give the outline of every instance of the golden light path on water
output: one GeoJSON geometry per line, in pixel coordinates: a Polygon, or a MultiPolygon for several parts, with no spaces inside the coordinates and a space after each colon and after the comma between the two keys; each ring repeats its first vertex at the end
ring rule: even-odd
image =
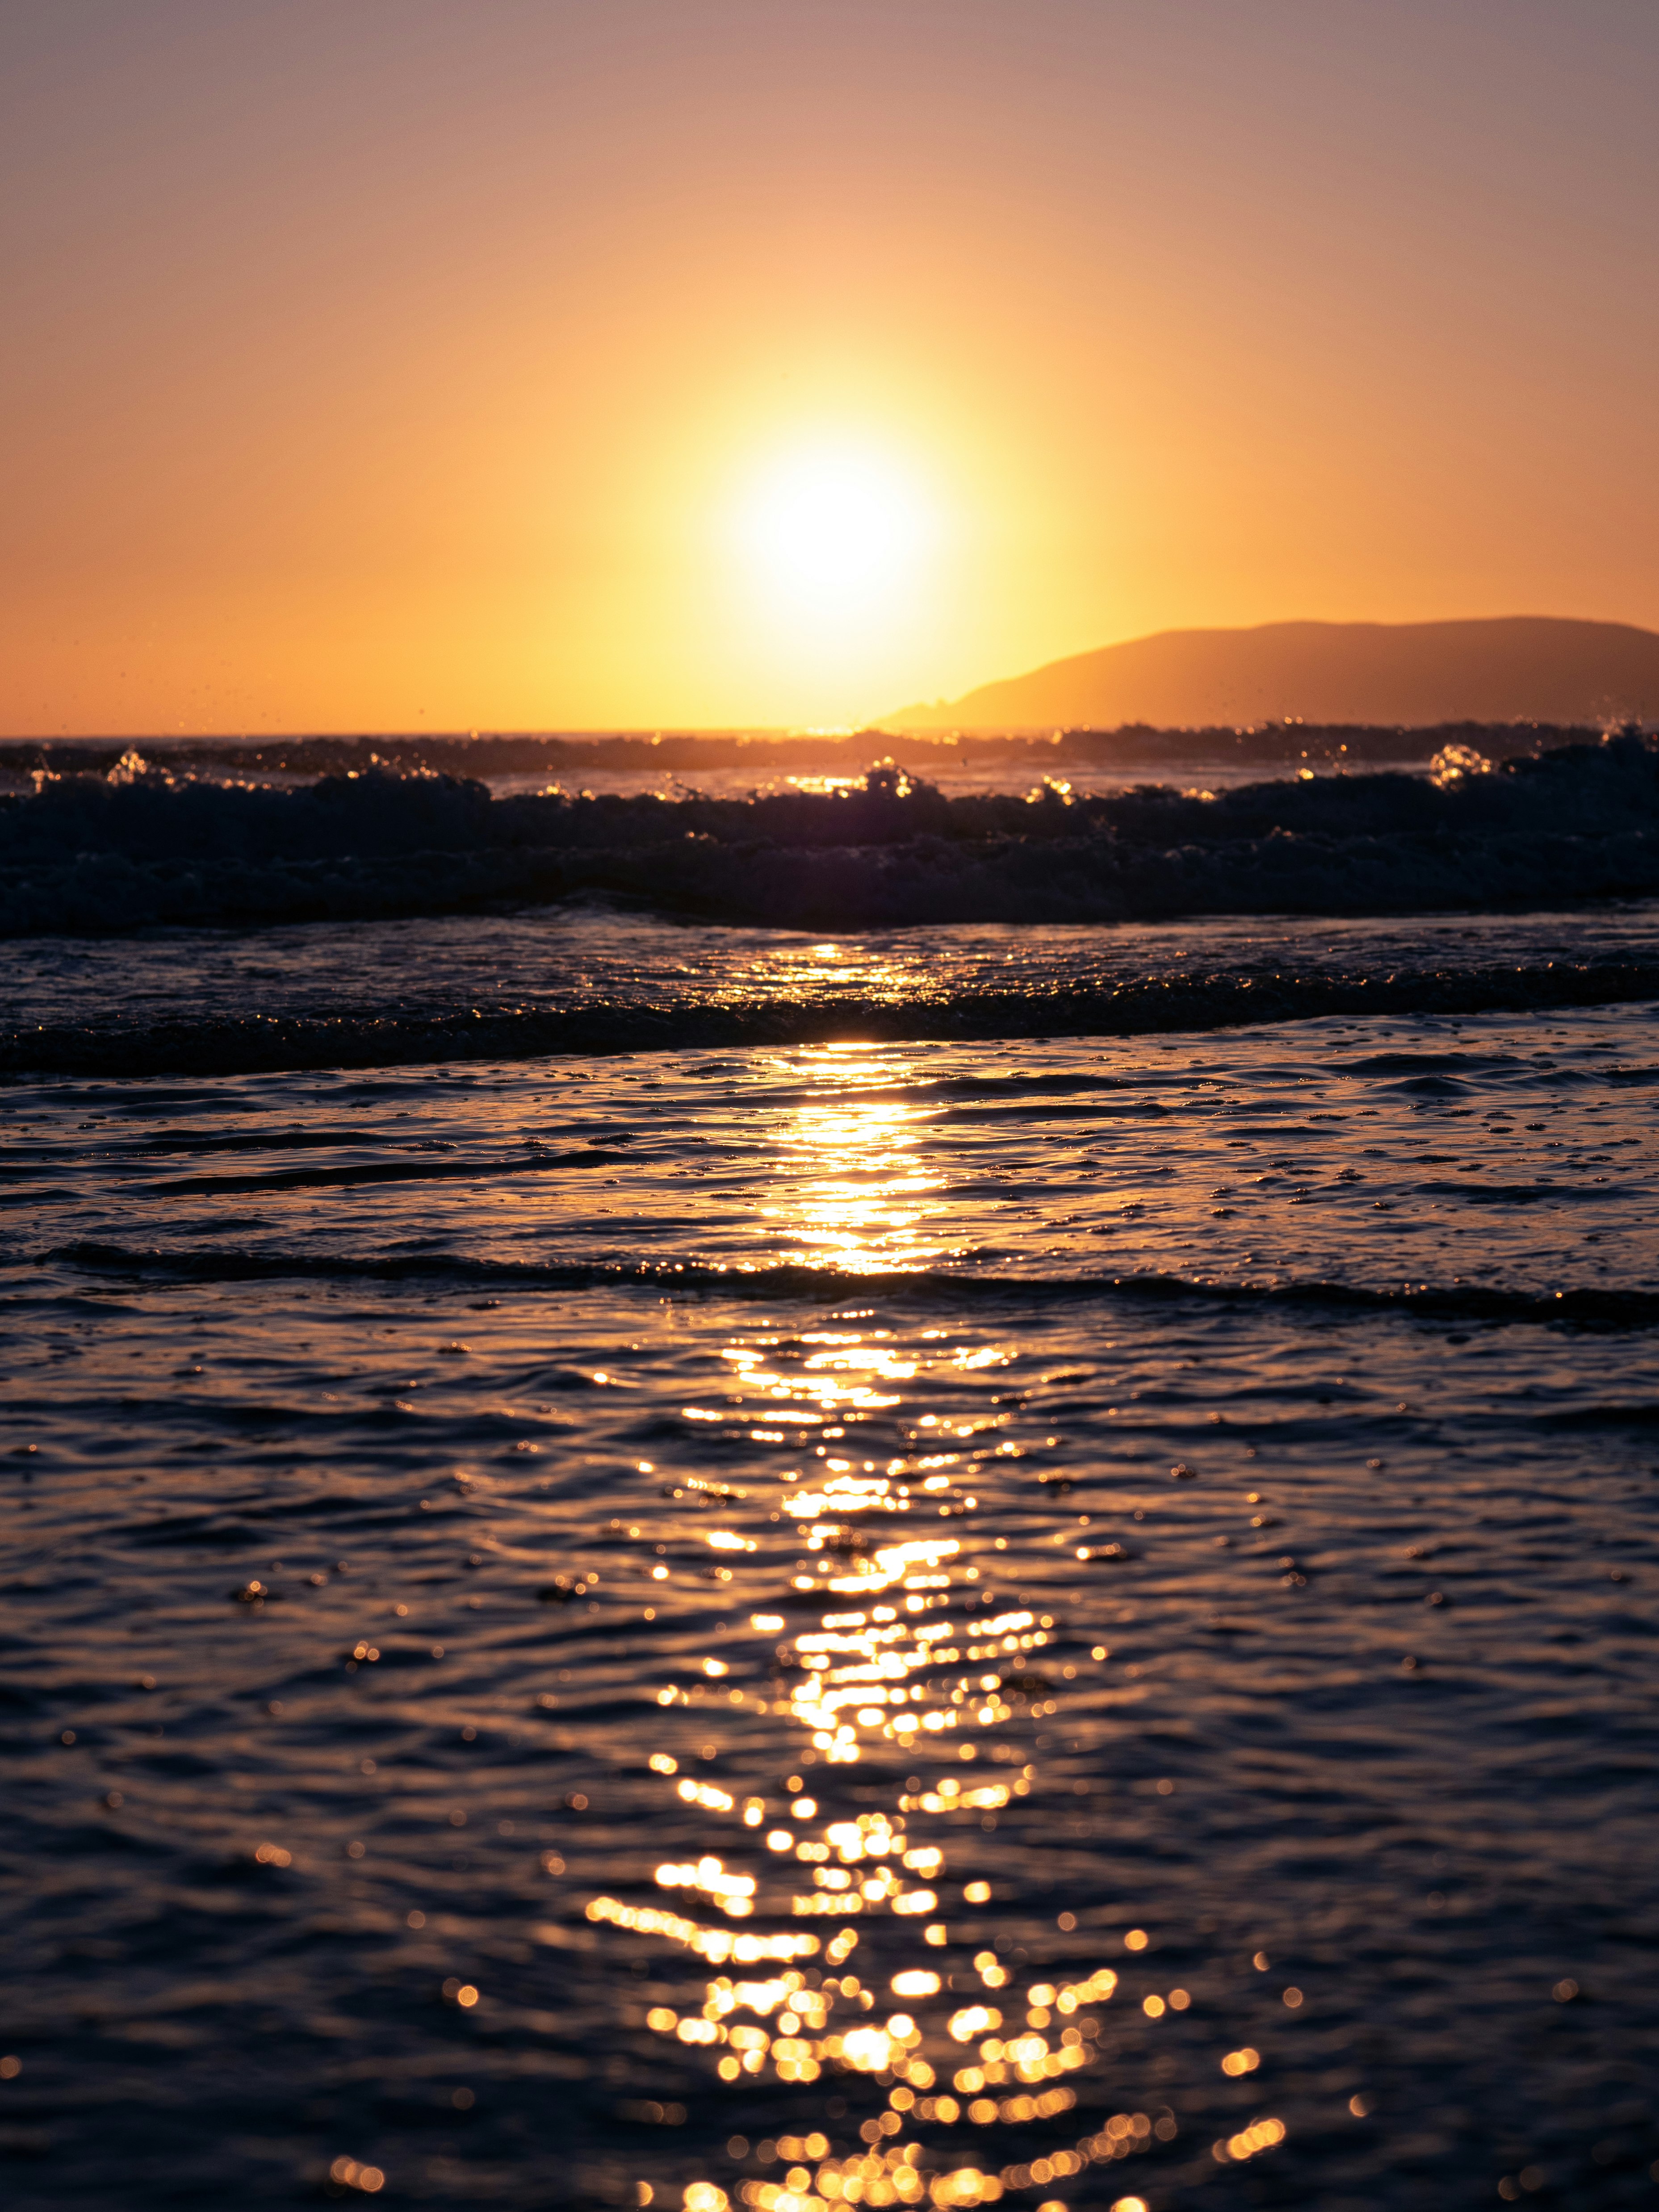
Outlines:
{"type": "Polygon", "coordinates": [[[797,1108],[779,1133],[778,1178],[787,1200],[767,1212],[787,1259],[857,1273],[930,1265],[947,1256],[951,1246],[939,1232],[945,1210],[945,1177],[917,1158],[917,1143],[939,1110],[889,1097],[848,1096],[864,1089],[897,1090],[910,1072],[902,1058],[854,1045],[801,1055],[802,1070],[822,1084],[823,1094],[797,1108]]]}
{"type": "MultiPolygon", "coordinates": [[[[1018,1725],[1058,1710],[1043,1658],[1056,1624],[1051,1613],[979,1595],[980,1555],[1003,1548],[976,1539],[975,1468],[1020,1449],[1000,1437],[1000,1419],[911,1416],[917,1449],[876,1461],[859,1453],[860,1425],[899,1418],[919,1364],[846,1321],[790,1339],[807,1353],[787,1371],[753,1336],[729,1346],[733,1402],[683,1409],[688,1419],[739,1422],[749,1442],[797,1447],[769,1489],[777,1510],[763,1516],[760,1490],[685,1478],[730,1520],[705,1540],[716,1557],[757,1553],[770,1521],[793,1529],[805,1566],[780,1588],[776,1610],[752,1612],[742,1651],[787,1686],[782,1697],[723,1686],[737,1667],[733,1637],[702,1657],[700,1675],[662,1683],[658,1705],[708,1710],[722,1699],[787,1725],[794,1767],[782,1797],[738,1794],[687,1776],[666,1750],[649,1759],[665,1793],[708,1817],[707,1849],[656,1868],[656,1901],[592,1897],[589,1922],[684,1948],[711,1969],[696,2008],[652,2008],[646,2024],[727,2084],[749,2077],[868,2092],[857,2152],[832,2148],[834,2120],[755,2147],[779,2178],[684,2180],[683,2212],[823,2212],[835,2204],[970,2206],[1020,2198],[1064,2212],[1052,2189],[1175,2138],[1170,2112],[1119,2112],[1029,2160],[998,2157],[997,2130],[1064,2122],[1101,2055],[1102,2019],[1120,1978],[1105,1960],[1068,1978],[1029,1978],[962,1923],[994,1896],[973,1845],[1039,1778],[1013,1739],[1018,1725]],[[887,1805],[835,1819],[820,1806],[810,1774],[895,1757],[951,1771],[907,1776],[887,1805]]],[[[857,1093],[903,1080],[890,1054],[850,1045],[799,1055],[793,1066],[818,1087],[784,1124],[778,1147],[783,1200],[767,1217],[783,1255],[855,1275],[928,1265],[950,1249],[945,1182],[918,1155],[933,1109],[857,1093]]],[[[1285,2124],[1266,2113],[1212,2147],[1218,2165],[1251,2160],[1285,2140],[1285,2124]]],[[[1141,1999],[1149,2020],[1188,2009],[1189,1992],[1179,1986],[1141,1999]]],[[[1248,2075],[1259,2057],[1249,2047],[1217,2055],[1224,2075],[1248,2075]]],[[[983,1369],[1004,1356],[984,1347],[957,1352],[951,1365],[983,1369]]],[[[1114,2212],[1146,2212],[1133,2191],[1109,2199],[1114,2212]]],[[[672,2203],[659,2186],[640,2182],[639,2204],[672,2203]]],[[[1144,1952],[1151,1939],[1132,1928],[1123,1948],[1144,1952]]]]}

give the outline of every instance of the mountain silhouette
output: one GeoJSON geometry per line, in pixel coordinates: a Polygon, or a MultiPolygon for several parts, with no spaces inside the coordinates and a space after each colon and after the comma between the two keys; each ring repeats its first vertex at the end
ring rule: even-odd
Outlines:
{"type": "Polygon", "coordinates": [[[1022,676],[983,685],[955,700],[908,707],[884,720],[891,729],[1236,726],[1299,719],[1311,723],[1431,726],[1445,723],[1534,721],[1566,725],[1659,718],[1659,634],[1629,624],[1559,618],[1522,617],[1401,624],[1284,622],[1254,628],[1171,630],[1057,660],[1022,676]]]}

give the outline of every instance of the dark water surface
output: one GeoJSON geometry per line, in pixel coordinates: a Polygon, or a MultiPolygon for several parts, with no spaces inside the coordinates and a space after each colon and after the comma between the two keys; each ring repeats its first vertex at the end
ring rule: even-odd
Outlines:
{"type": "MultiPolygon", "coordinates": [[[[37,1081],[5,1093],[3,1741],[7,1782],[0,2196],[23,2208],[294,2206],[338,2196],[437,2207],[950,2205],[1358,2208],[1650,2204],[1659,2145],[1655,1632],[1659,1184],[1652,1007],[1319,1021],[1180,1036],[651,1054],[193,1079],[37,1081]]],[[[118,1021],[149,993],[195,1013],[348,995],[370,939],[341,930],[260,939],[221,939],[193,1001],[165,938],[13,971],[22,1018],[118,1021]]],[[[468,979],[535,956],[526,922],[427,924],[404,988],[437,1004],[443,945],[468,979]]],[[[1047,939],[1048,958],[1238,963],[1243,924],[1047,939]]],[[[1037,963],[1045,939],[980,932],[966,946],[843,948],[948,994],[976,961],[1037,963]]],[[[674,939],[711,994],[745,957],[832,993],[836,957],[798,939],[717,949],[674,939]]],[[[611,989],[673,933],[599,921],[559,989],[611,989]]],[[[1564,921],[1480,922],[1492,962],[1560,944],[1564,921]]],[[[1379,973],[1395,924],[1308,941],[1379,973]]],[[[1601,953],[1649,939],[1650,908],[1580,930],[1601,953]]]]}

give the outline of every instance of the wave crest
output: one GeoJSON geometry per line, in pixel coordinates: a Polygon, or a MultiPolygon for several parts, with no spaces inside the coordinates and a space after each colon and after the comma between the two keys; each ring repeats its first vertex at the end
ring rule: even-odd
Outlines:
{"type": "Polygon", "coordinates": [[[1475,966],[1389,973],[1138,975],[1109,988],[1084,984],[1039,992],[959,991],[947,998],[755,1001],[743,1004],[580,1002],[535,1007],[465,1006],[453,1013],[356,1012],[31,1025],[0,1034],[0,1083],[48,1074],[86,1078],[220,1077],[270,1072],[535,1059],[555,1055],[792,1048],[842,1042],[977,1042],[1015,1038],[1127,1036],[1211,1030],[1340,1016],[1451,1015],[1593,1006],[1659,999],[1659,967],[1644,963],[1556,961],[1528,966],[1475,966]]]}
{"type": "Polygon", "coordinates": [[[46,1250],[37,1261],[112,1276],[160,1275],[201,1282],[306,1278],[346,1282],[443,1280],[528,1290],[645,1287],[765,1301],[787,1297],[836,1305],[878,1295],[888,1304],[981,1304],[1014,1297],[1023,1304],[1117,1298],[1257,1306],[1308,1306],[1372,1315],[1389,1313],[1455,1324],[1469,1322],[1626,1329],[1659,1326],[1659,1292],[1576,1285],[1541,1294],[1462,1284],[1366,1287],[1321,1279],[1251,1283],[1150,1273],[1120,1276],[1018,1276],[933,1269],[857,1273],[789,1264],[741,1268],[696,1262],[566,1262],[501,1261],[434,1254],[365,1256],[198,1249],[185,1252],[80,1241],[46,1250]]]}
{"type": "Polygon", "coordinates": [[[652,911],[737,923],[836,930],[952,922],[1107,922],[1224,913],[1369,914],[1649,895],[1659,890],[1659,743],[1631,734],[1434,781],[1388,773],[1257,783],[1210,795],[1153,787],[1083,799],[1053,783],[1030,797],[946,794],[887,767],[852,792],[763,793],[745,799],[548,794],[493,799],[483,783],[443,774],[333,775],[301,790],[176,782],[154,775],[63,778],[0,804],[0,935],[116,932],[147,926],[238,925],[428,915],[601,896],[652,911]]]}

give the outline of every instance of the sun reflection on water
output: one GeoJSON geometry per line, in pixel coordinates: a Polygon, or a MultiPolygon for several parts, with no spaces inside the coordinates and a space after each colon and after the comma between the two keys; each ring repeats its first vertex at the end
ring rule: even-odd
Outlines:
{"type": "MultiPolygon", "coordinates": [[[[724,1523],[702,1542],[744,1569],[749,1619],[657,1689],[662,1711],[739,1707],[786,1730],[795,1771],[782,1788],[744,1794],[684,1775],[670,1751],[650,1759],[662,1788],[708,1820],[701,1845],[655,1865],[655,1896],[592,1898],[589,1921],[680,1948],[709,1969],[699,2002],[653,2005],[646,2025],[727,2085],[823,2093],[823,2125],[731,2148],[739,2165],[784,2169],[684,2184],[684,2212],[823,2212],[836,2204],[971,2206],[1024,2196],[1064,2212],[1048,2190],[1088,2171],[1162,2148],[1178,2133],[1171,2111],[1103,2112],[1104,2012],[1118,1990],[1118,1969],[1099,1956],[1063,1972],[1029,1966],[986,1931],[988,1838],[1002,1816],[1042,1785],[1034,1725],[1057,1711],[1056,1616],[999,1589],[998,1545],[979,1533],[975,1470],[1021,1452],[982,1401],[964,1419],[957,1384],[1006,1358],[997,1346],[957,1345],[939,1328],[902,1351],[887,1329],[838,1314],[825,1326],[780,1336],[757,1330],[725,1346],[725,1400],[681,1409],[699,1436],[762,1449],[769,1463],[739,1488],[688,1475],[665,1493],[718,1502],[724,1523]],[[1037,2130],[1045,2147],[993,2150],[997,2130],[1037,2130]],[[1080,2089],[1097,2117],[1080,2125],[1080,2089]]],[[[950,1251],[945,1181],[925,1156],[939,1105],[897,1094],[913,1070],[902,1050],[855,1042],[800,1052],[783,1063],[801,1089],[773,1136],[779,1170],[764,1219],[787,1258],[857,1275],[927,1267],[950,1251]]],[[[1215,2146],[1217,2166],[1253,2159],[1285,2139],[1283,2123],[1264,2116],[1215,2146]]],[[[1187,1991],[1140,1999],[1145,2022],[1187,2009],[1187,1991]]]]}
{"type": "Polygon", "coordinates": [[[800,1054],[795,1068],[820,1087],[784,1120],[778,1134],[784,1197],[763,1211],[791,1261],[859,1273],[920,1268],[939,1262],[953,1250],[943,1231],[945,1177],[920,1158],[920,1147],[938,1109],[869,1092],[898,1085],[914,1073],[902,1055],[877,1047],[844,1044],[800,1054]]]}
{"type": "MultiPolygon", "coordinates": [[[[653,2005],[646,2026],[725,2084],[823,2095],[823,2125],[731,2148],[740,2172],[684,2184],[684,2212],[823,2212],[836,2204],[969,2206],[1023,2197],[1056,2212],[1055,2185],[1170,2144],[1179,2131],[1172,2112],[1109,2112],[1107,2009],[1119,1990],[1119,1970],[1098,1955],[1063,1971],[1026,1965],[980,1917],[994,1894],[984,1863],[999,1817],[1042,1786],[1032,1724],[1057,1710],[1056,1616],[993,1589],[998,1551],[977,1529],[975,1464],[1015,1449],[989,1422],[920,1413],[916,1400],[939,1377],[981,1370],[1003,1356],[934,1333],[932,1353],[901,1353],[884,1329],[837,1324],[781,1339],[758,1333],[724,1348],[735,1389],[726,1408],[686,1407],[686,1417],[728,1423],[734,1441],[764,1443],[775,1466],[741,1489],[710,1484],[728,1526],[706,1538],[770,1581],[744,1624],[657,1690],[659,1708],[704,1711],[720,1699],[781,1724],[797,1770],[782,1786],[745,1794],[693,1778],[666,1750],[649,1761],[665,1794],[708,1818],[702,1846],[655,1866],[655,1896],[592,1898],[588,1921],[680,1948],[708,1969],[698,2002],[653,2005]],[[850,1788],[861,1766],[877,1787],[850,1788]]],[[[821,1147],[831,1172],[810,1203],[854,1255],[894,1233],[892,1219],[842,1194],[853,1158],[908,1191],[921,1182],[902,1155],[906,1119],[830,1103],[802,1111],[791,1142],[821,1147]]],[[[1284,2123],[1264,2115],[1215,2145],[1216,2166],[1256,2159],[1285,2140],[1284,2123]]],[[[1187,1990],[1130,2002],[1145,2022],[1187,2010],[1187,1990]]]]}

